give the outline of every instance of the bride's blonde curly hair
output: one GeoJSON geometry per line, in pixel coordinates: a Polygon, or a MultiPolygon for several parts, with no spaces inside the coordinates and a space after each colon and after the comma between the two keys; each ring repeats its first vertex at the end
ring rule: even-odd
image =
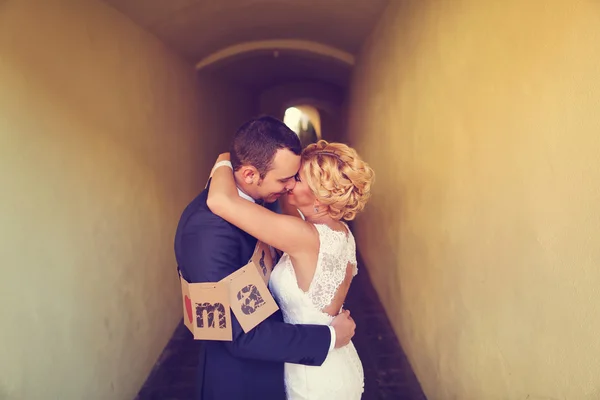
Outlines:
{"type": "Polygon", "coordinates": [[[359,212],[363,210],[370,197],[371,186],[374,179],[374,172],[370,166],[360,158],[354,149],[342,143],[329,143],[323,139],[308,146],[302,152],[302,169],[304,173],[306,182],[320,203],[328,208],[327,212],[333,219],[350,221],[354,219],[359,212]]]}

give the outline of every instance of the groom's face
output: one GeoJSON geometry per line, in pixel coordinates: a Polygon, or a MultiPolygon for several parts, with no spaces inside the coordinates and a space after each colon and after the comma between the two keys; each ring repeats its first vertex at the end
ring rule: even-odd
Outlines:
{"type": "Polygon", "coordinates": [[[296,182],[295,178],[300,166],[300,156],[287,149],[279,149],[276,153],[272,163],[271,168],[267,173],[264,178],[258,181],[256,189],[259,198],[263,199],[266,203],[272,203],[276,201],[283,195],[294,188],[296,182]]]}

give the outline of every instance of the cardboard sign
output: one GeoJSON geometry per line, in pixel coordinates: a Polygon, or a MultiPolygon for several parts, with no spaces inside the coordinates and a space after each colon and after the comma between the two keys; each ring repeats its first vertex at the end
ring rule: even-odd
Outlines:
{"type": "Polygon", "coordinates": [[[234,313],[243,330],[247,333],[279,309],[268,288],[268,283],[273,267],[273,259],[270,246],[258,241],[253,255],[249,263],[220,281],[215,283],[189,283],[180,275],[183,305],[184,323],[196,340],[209,340],[232,341],[231,311],[234,313]]]}
{"type": "Polygon", "coordinates": [[[264,280],[264,276],[260,272],[262,268],[251,261],[245,266],[227,277],[222,281],[229,281],[229,286],[230,306],[244,332],[248,332],[278,310],[277,304],[273,298],[264,280]]]}
{"type": "Polygon", "coordinates": [[[186,326],[192,333],[195,340],[207,340],[232,341],[231,319],[228,287],[225,282],[211,283],[189,283],[182,277],[180,277],[182,290],[183,304],[184,322],[186,326]]]}
{"type": "Polygon", "coordinates": [[[270,276],[274,266],[274,262],[270,246],[262,242],[258,241],[253,255],[251,260],[258,269],[258,271],[262,278],[264,283],[268,286],[270,276]]]}

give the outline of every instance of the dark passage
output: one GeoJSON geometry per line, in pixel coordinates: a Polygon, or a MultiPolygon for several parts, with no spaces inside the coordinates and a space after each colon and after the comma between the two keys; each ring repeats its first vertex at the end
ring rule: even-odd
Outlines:
{"type": "MultiPolygon", "coordinates": [[[[352,285],[346,303],[346,308],[350,310],[357,324],[357,330],[353,341],[361,358],[365,372],[365,392],[362,400],[400,399],[405,400],[427,400],[402,350],[367,274],[366,268],[361,268],[352,285]]],[[[199,342],[195,342],[182,322],[178,327],[137,397],[136,400],[186,400],[193,399],[195,388],[194,381],[195,377],[199,342]]]]}

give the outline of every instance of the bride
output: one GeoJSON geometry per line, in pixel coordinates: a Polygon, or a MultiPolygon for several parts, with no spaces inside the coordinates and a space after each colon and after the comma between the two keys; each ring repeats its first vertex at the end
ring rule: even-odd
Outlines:
{"type": "MultiPolygon", "coordinates": [[[[296,185],[287,195],[287,202],[302,214],[303,219],[276,213],[239,197],[233,175],[229,168],[215,168],[207,202],[212,212],[258,239],[285,252],[272,271],[269,286],[282,311],[286,323],[297,324],[314,324],[329,325],[335,316],[341,311],[352,280],[357,273],[355,241],[345,221],[351,221],[364,208],[370,196],[370,188],[374,175],[373,171],[358,155],[355,150],[343,144],[321,141],[308,146],[302,153],[300,170],[296,177],[296,185]]],[[[285,381],[287,398],[293,400],[309,399],[338,400],[360,399],[364,389],[364,376],[361,362],[352,342],[347,346],[331,351],[322,365],[317,367],[297,364],[285,364],[285,381]]],[[[229,153],[224,153],[216,162],[229,160],[229,153]]]]}

